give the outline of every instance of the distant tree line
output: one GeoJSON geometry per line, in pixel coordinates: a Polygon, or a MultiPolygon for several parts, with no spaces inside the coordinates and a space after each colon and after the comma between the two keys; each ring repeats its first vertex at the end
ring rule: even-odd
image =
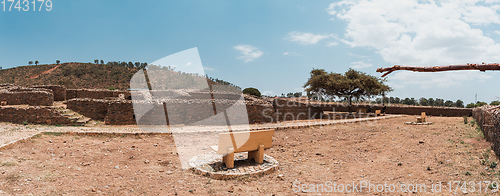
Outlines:
{"type": "Polygon", "coordinates": [[[221,85],[225,85],[233,87],[239,90],[241,90],[241,87],[238,86],[229,82],[225,81],[221,79],[211,77],[207,75],[205,75],[205,79],[206,78],[211,81],[221,85]]]}
{"type": "Polygon", "coordinates": [[[423,97],[417,100],[414,98],[406,98],[402,99],[398,97],[387,97],[383,98],[378,98],[373,102],[376,103],[386,103],[397,104],[412,105],[429,106],[450,107],[457,107],[461,108],[465,107],[464,103],[463,101],[459,99],[456,101],[440,99],[441,98],[428,98],[428,99],[423,97]]]}
{"type": "MultiPolygon", "coordinates": [[[[129,62],[114,61],[110,61],[106,64],[108,65],[115,66],[119,66],[131,68],[136,68],[143,69],[147,67],[149,65],[145,62],[143,63],[139,62],[135,62],[135,63],[129,61],[129,62]]],[[[94,62],[96,64],[104,64],[104,61],[102,60],[99,61],[97,58],[94,62]]]]}
{"type": "Polygon", "coordinates": [[[39,62],[37,59],[36,61],[32,62],[34,61],[29,61],[28,64],[31,65],[32,65],[34,62],[36,66],[37,64],[38,66],[39,62]]]}
{"type": "Polygon", "coordinates": [[[283,92],[280,96],[280,97],[285,98],[292,98],[296,97],[294,98],[302,97],[303,93],[301,92],[291,92],[284,94],[283,92]]]}

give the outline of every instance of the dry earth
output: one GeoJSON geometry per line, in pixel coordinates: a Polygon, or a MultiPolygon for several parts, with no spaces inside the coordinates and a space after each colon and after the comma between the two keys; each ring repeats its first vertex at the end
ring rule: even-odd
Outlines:
{"type": "Polygon", "coordinates": [[[460,194],[493,194],[483,181],[499,181],[498,160],[480,132],[469,124],[465,125],[462,118],[436,117],[428,117],[435,124],[428,126],[404,125],[404,122],[415,120],[414,116],[404,117],[368,122],[298,129],[277,130],[273,139],[274,148],[266,150],[267,154],[277,159],[280,163],[279,170],[269,175],[252,178],[248,177],[225,181],[213,180],[206,177],[197,175],[188,170],[182,170],[176,154],[173,139],[170,135],[97,135],[89,136],[74,134],[41,134],[7,147],[0,149],[0,194],[13,195],[61,195],[65,194],[74,195],[171,195],[175,194],[184,195],[274,195],[311,194],[305,191],[327,191],[322,195],[341,194],[336,192],[329,193],[329,185],[338,192],[339,185],[358,184],[365,182],[372,184],[370,193],[367,186],[359,194],[390,194],[391,183],[398,194],[407,195],[401,191],[401,185],[410,185],[425,184],[426,190],[417,189],[410,191],[411,194],[430,194],[432,185],[441,182],[442,187],[439,195],[453,195],[455,190],[460,194]],[[449,193],[448,181],[468,182],[466,189],[455,189],[458,184],[453,184],[449,193]],[[381,193],[375,193],[376,185],[387,183],[387,188],[381,193]],[[471,181],[477,182],[473,187],[471,181]]]}

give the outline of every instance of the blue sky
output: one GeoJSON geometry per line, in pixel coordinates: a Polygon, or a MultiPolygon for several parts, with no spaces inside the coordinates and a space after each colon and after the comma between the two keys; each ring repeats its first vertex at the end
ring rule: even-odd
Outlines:
{"type": "MultiPolygon", "coordinates": [[[[97,58],[106,61],[131,61],[152,62],[171,54],[197,46],[206,74],[237,84],[243,88],[255,87],[265,93],[271,95],[302,90],[312,68],[322,68],[328,71],[344,72],[351,67],[376,76],[382,75],[375,72],[376,68],[391,66],[395,64],[422,66],[489,62],[500,62],[500,3],[496,0],[421,1],[413,0],[390,1],[382,0],[345,1],[255,0],[210,1],[194,0],[175,1],[171,0],[115,1],[82,0],[76,1],[53,0],[53,9],[49,12],[0,11],[0,65],[4,68],[25,65],[31,60],[37,60],[41,63],[52,63],[58,59],[64,62],[90,62],[97,58]]],[[[461,99],[468,103],[473,101],[477,92],[479,100],[490,102],[500,98],[499,72],[485,72],[471,71],[432,73],[401,72],[391,73],[387,78],[394,91],[388,96],[409,97],[434,97],[454,100],[461,99]]]]}

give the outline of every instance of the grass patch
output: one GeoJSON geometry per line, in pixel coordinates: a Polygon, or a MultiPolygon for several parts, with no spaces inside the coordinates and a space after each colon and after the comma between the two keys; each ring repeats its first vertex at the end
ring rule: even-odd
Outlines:
{"type": "Polygon", "coordinates": [[[37,134],[31,137],[32,139],[36,139],[41,138],[41,134],[37,134]]]}
{"type": "Polygon", "coordinates": [[[14,162],[4,162],[0,163],[1,166],[12,167],[12,166],[16,166],[17,164],[14,162]]]}
{"type": "Polygon", "coordinates": [[[64,134],[65,133],[57,132],[43,132],[44,135],[56,136],[60,136],[64,134]]]}
{"type": "Polygon", "coordinates": [[[476,122],[475,119],[472,119],[470,123],[472,125],[470,126],[475,126],[476,122]]]}
{"type": "Polygon", "coordinates": [[[22,179],[22,175],[14,174],[10,174],[5,178],[10,182],[14,182],[20,179],[21,177],[22,179]]]}

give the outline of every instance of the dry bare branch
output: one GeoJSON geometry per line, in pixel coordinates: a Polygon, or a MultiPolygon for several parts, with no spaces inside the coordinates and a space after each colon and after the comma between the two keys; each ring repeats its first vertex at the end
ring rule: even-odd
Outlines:
{"type": "Polygon", "coordinates": [[[483,71],[490,70],[500,70],[500,66],[498,63],[484,64],[486,63],[478,64],[468,64],[470,63],[463,65],[453,65],[439,66],[423,67],[409,66],[395,65],[392,67],[383,68],[379,68],[378,67],[377,72],[384,73],[382,76],[383,78],[394,71],[401,70],[405,70],[417,72],[436,72],[445,71],[466,70],[479,70],[485,72],[483,71]],[[388,72],[386,73],[383,72],[388,72]]]}

